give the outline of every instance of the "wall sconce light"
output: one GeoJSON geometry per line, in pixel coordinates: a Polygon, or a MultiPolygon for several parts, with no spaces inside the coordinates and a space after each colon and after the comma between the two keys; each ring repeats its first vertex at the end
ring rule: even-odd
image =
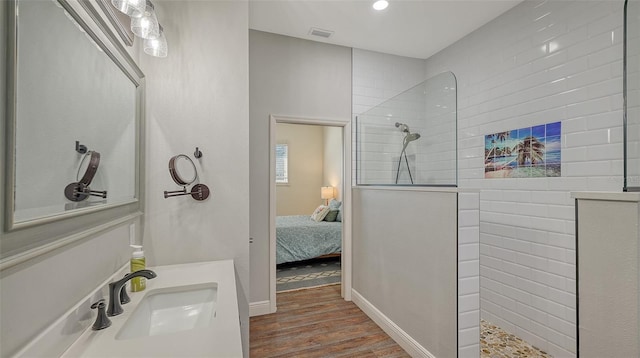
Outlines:
{"type": "Polygon", "coordinates": [[[111,4],[118,10],[126,14],[131,17],[131,31],[137,36],[143,39],[143,49],[146,54],[156,57],[167,57],[168,53],[168,47],[166,38],[162,26],[159,24],[153,3],[149,0],[111,0],[111,4]]]}
{"type": "Polygon", "coordinates": [[[328,205],[328,200],[334,198],[334,188],[330,186],[326,186],[328,187],[321,187],[321,199],[325,199],[326,201],[326,205],[328,205]]]}
{"type": "Polygon", "coordinates": [[[143,43],[143,49],[146,54],[157,57],[166,57],[168,53],[168,47],[167,43],[166,38],[163,31],[163,27],[159,24],[159,37],[152,39],[145,39],[143,43]]]}
{"type": "Polygon", "coordinates": [[[112,0],[111,2],[114,7],[121,12],[133,18],[141,17],[145,10],[146,4],[146,0],[112,0]]]}
{"type": "Polygon", "coordinates": [[[159,25],[155,11],[154,6],[149,0],[146,0],[146,6],[142,16],[138,17],[132,17],[131,22],[131,30],[135,35],[144,39],[154,39],[159,37],[160,35],[159,25]]]}

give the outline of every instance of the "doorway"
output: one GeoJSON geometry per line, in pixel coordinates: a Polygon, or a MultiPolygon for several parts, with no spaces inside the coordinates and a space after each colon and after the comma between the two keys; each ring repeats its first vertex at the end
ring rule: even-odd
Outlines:
{"type": "MultiPolygon", "coordinates": [[[[341,295],[346,301],[351,301],[351,277],[352,273],[351,252],[351,122],[349,118],[343,120],[270,115],[270,183],[269,198],[270,208],[269,219],[270,283],[270,311],[275,313],[277,308],[276,297],[277,272],[276,267],[277,258],[276,249],[276,229],[277,205],[276,179],[282,180],[280,171],[276,176],[276,153],[278,124],[292,124],[318,126],[336,128],[341,132],[341,145],[342,153],[340,183],[337,190],[340,194],[342,219],[341,262],[341,295]]],[[[324,182],[323,186],[331,184],[324,182]]],[[[278,148],[280,153],[283,148],[278,148]]],[[[321,192],[320,187],[317,194],[321,192]]]]}

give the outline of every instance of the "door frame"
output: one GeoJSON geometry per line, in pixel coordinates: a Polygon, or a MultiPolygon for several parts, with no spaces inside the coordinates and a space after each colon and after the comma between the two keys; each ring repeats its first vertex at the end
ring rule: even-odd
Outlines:
{"type": "Polygon", "coordinates": [[[341,287],[341,296],[347,301],[351,301],[352,273],[352,224],[351,207],[352,203],[351,182],[352,153],[351,142],[351,119],[331,119],[278,115],[270,115],[270,139],[269,144],[270,148],[269,157],[270,163],[269,204],[270,208],[269,217],[269,247],[270,257],[269,261],[270,291],[270,310],[273,314],[277,310],[276,297],[276,229],[275,224],[276,210],[275,152],[277,124],[281,123],[338,127],[342,129],[343,142],[342,185],[342,211],[343,219],[342,224],[341,287]]]}

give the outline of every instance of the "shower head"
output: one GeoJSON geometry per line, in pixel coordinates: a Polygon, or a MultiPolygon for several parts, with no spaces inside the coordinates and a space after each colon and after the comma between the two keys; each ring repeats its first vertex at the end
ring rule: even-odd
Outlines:
{"type": "Polygon", "coordinates": [[[407,134],[407,136],[405,138],[406,141],[409,142],[414,141],[420,138],[420,134],[418,133],[409,133],[411,134],[407,134]]]}
{"type": "Polygon", "coordinates": [[[418,133],[407,133],[403,140],[403,147],[402,151],[403,153],[406,149],[409,143],[416,140],[420,138],[420,134],[418,133]]]}
{"type": "Polygon", "coordinates": [[[410,133],[409,127],[405,124],[398,122],[396,122],[395,125],[395,127],[400,129],[402,133],[410,133]]]}

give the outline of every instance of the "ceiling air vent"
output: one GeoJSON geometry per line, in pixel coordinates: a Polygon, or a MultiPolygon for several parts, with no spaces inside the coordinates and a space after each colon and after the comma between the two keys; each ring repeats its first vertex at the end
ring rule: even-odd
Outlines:
{"type": "Polygon", "coordinates": [[[329,30],[325,30],[317,28],[311,28],[309,32],[310,36],[311,35],[317,36],[325,38],[329,38],[334,32],[329,30]]]}

